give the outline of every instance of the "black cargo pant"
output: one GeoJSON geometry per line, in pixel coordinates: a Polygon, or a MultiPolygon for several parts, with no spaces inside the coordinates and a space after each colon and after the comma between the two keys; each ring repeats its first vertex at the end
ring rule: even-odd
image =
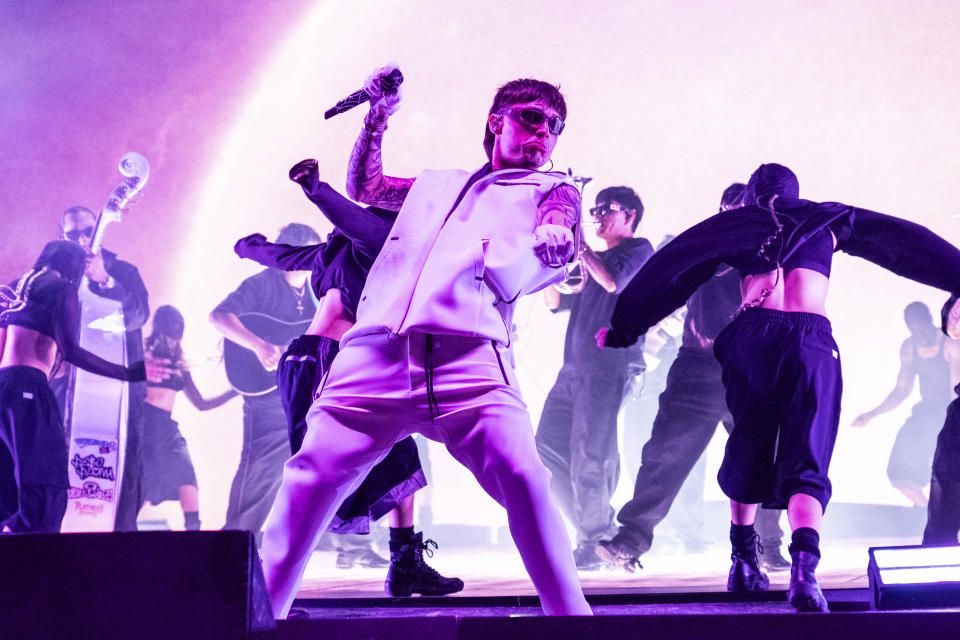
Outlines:
{"type": "Polygon", "coordinates": [[[760,503],[769,508],[786,508],[791,495],[802,493],[817,499],[825,510],[832,491],[828,470],[838,430],[842,384],[839,353],[827,318],[817,314],[753,308],[746,310],[724,329],[715,341],[715,353],[721,364],[727,404],[734,419],[734,427],[727,442],[724,459],[718,474],[720,487],[729,498],[745,504],[760,503]]]}
{"type": "MultiPolygon", "coordinates": [[[[13,366],[0,369],[0,445],[9,456],[4,456],[5,460],[14,464],[5,470],[13,472],[13,483],[16,487],[16,509],[13,511],[13,496],[9,496],[7,512],[0,524],[0,530],[7,526],[13,533],[58,533],[67,506],[68,478],[68,454],[60,410],[43,372],[36,368],[24,366],[13,366]]],[[[10,477],[4,479],[5,486],[11,486],[10,477]]]]}
{"type": "Polygon", "coordinates": [[[547,396],[536,434],[537,449],[543,463],[552,473],[551,488],[560,508],[577,529],[578,545],[591,545],[612,533],[614,512],[610,502],[619,477],[619,455],[617,443],[617,416],[626,391],[629,378],[625,370],[600,370],[569,365],[562,366],[555,384],[547,396]]]}
{"type": "MultiPolygon", "coordinates": [[[[667,515],[683,484],[706,449],[719,423],[723,424],[729,433],[734,423],[725,403],[725,393],[721,377],[721,366],[709,351],[682,346],[668,373],[666,390],[659,397],[659,407],[650,438],[643,447],[641,465],[636,478],[633,498],[623,506],[616,517],[621,524],[617,537],[618,541],[630,545],[638,556],[651,548],[655,528],[667,515]]],[[[756,528],[761,540],[779,540],[783,533],[778,524],[780,511],[763,509],[757,515],[756,528]]]]}
{"type": "MultiPolygon", "coordinates": [[[[370,532],[370,523],[385,515],[398,506],[402,500],[427,484],[421,466],[417,446],[412,437],[408,436],[395,444],[385,458],[373,467],[359,487],[343,501],[327,530],[337,534],[366,534],[370,532]]],[[[304,335],[293,341],[282,357],[278,366],[278,388],[287,420],[291,452],[296,453],[300,448],[307,430],[306,417],[320,382],[338,351],[338,342],[322,336],[304,335]]],[[[344,535],[334,543],[338,548],[345,549],[368,546],[369,542],[344,535]]]]}

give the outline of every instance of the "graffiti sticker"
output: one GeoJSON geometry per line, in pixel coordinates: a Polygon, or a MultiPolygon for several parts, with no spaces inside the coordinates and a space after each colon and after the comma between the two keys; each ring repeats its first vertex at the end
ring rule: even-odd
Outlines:
{"type": "Polygon", "coordinates": [[[76,453],[70,461],[78,477],[82,480],[89,478],[94,478],[115,481],[115,477],[114,468],[105,464],[105,458],[101,456],[97,456],[93,454],[83,457],[76,453]]]}

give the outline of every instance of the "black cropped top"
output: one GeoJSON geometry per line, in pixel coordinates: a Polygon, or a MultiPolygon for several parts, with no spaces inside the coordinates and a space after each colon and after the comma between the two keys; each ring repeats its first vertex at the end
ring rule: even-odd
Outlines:
{"type": "Polygon", "coordinates": [[[793,260],[803,258],[808,268],[830,263],[824,260],[832,243],[831,232],[837,239],[837,250],[869,261],[900,276],[956,294],[960,293],[960,250],[925,227],[897,217],[834,202],[819,203],[785,198],[776,200],[776,220],[767,209],[752,205],[715,215],[686,230],[652,256],[619,297],[605,341],[605,346],[624,347],[631,345],[651,327],[684,303],[696,289],[712,277],[722,262],[737,268],[742,275],[764,273],[776,269],[776,264],[798,267],[793,260]],[[808,241],[812,243],[806,254],[801,250],[808,241]]]}
{"type": "Polygon", "coordinates": [[[828,228],[824,228],[799,245],[782,265],[785,273],[797,268],[806,268],[817,272],[829,278],[831,270],[832,256],[834,249],[833,236],[828,228]]]}
{"type": "Polygon", "coordinates": [[[146,380],[144,363],[140,361],[129,367],[107,361],[79,346],[77,339],[81,317],[81,311],[76,288],[54,272],[41,274],[30,285],[23,300],[0,313],[0,328],[12,325],[28,328],[49,337],[55,341],[64,360],[93,373],[116,379],[134,382],[146,380]]]}

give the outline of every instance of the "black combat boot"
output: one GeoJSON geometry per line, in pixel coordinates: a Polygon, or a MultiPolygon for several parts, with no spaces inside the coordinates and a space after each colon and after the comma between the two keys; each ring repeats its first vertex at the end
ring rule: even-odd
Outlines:
{"type": "Polygon", "coordinates": [[[828,605],[815,576],[815,571],[820,558],[814,553],[806,551],[791,549],[792,564],[788,598],[792,606],[799,612],[829,612],[828,605]]]}
{"type": "Polygon", "coordinates": [[[793,531],[791,544],[789,550],[793,562],[788,597],[792,606],[800,612],[829,612],[828,605],[815,577],[815,571],[818,565],[820,557],[819,544],[819,533],[815,529],[803,527],[793,531]]]}
{"type": "Polygon", "coordinates": [[[424,550],[430,558],[438,545],[432,540],[423,541],[423,532],[417,532],[406,542],[390,542],[391,559],[385,584],[386,593],[395,597],[406,597],[416,593],[427,596],[445,595],[461,591],[465,585],[459,578],[448,578],[441,575],[423,561],[424,550]]]}
{"type": "Polygon", "coordinates": [[[727,587],[728,591],[739,593],[755,591],[766,591],[769,587],[769,580],[759,567],[757,555],[758,543],[759,538],[754,531],[752,525],[740,526],[731,524],[731,535],[732,551],[731,555],[732,565],[729,573],[727,587]]]}

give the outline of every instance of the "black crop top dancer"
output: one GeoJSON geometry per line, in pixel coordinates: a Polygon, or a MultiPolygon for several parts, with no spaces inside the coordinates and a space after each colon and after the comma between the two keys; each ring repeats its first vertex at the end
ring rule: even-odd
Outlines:
{"type": "Polygon", "coordinates": [[[828,611],[827,604],[814,575],[819,558],[819,527],[832,490],[827,474],[838,427],[842,381],[839,354],[825,310],[832,254],[837,249],[870,261],[907,278],[954,293],[960,288],[960,251],[925,228],[908,221],[838,203],[816,203],[799,199],[796,175],[781,165],[765,164],[751,176],[744,199],[747,206],[709,218],[683,233],[652,257],[620,297],[612,319],[612,328],[596,336],[607,346],[626,346],[680,305],[725,262],[740,270],[743,305],[735,319],[718,335],[713,350],[721,364],[727,404],[735,421],[717,480],[731,500],[731,538],[733,549],[731,575],[746,588],[765,589],[768,581],[757,565],[753,525],[758,503],[769,508],[786,508],[793,535],[790,550],[792,561],[789,602],[799,611],[828,611]]]}
{"type": "MultiPolygon", "coordinates": [[[[130,382],[146,380],[146,370],[143,360],[128,367],[108,362],[80,347],[77,341],[81,317],[77,289],[86,267],[87,255],[80,246],[66,241],[54,241],[46,245],[31,271],[24,275],[11,295],[5,295],[0,316],[0,440],[13,458],[18,502],[16,512],[4,514],[0,529],[11,532],[58,532],[67,505],[68,479],[68,449],[61,415],[48,381],[63,360],[93,373],[130,382]]],[[[163,373],[151,370],[151,379],[163,373]]]]}
{"type": "Polygon", "coordinates": [[[170,362],[171,375],[160,382],[148,382],[147,395],[144,402],[144,424],[142,493],[144,504],[148,502],[155,505],[167,500],[179,500],[184,516],[184,529],[197,531],[202,527],[199,515],[199,491],[195,470],[184,438],[171,416],[177,393],[181,391],[198,411],[206,411],[220,406],[239,394],[231,389],[212,398],[204,398],[198,389],[186,364],[181,346],[185,325],[183,315],[174,306],[164,305],[154,311],[151,335],[145,341],[145,351],[153,358],[170,362]]]}

